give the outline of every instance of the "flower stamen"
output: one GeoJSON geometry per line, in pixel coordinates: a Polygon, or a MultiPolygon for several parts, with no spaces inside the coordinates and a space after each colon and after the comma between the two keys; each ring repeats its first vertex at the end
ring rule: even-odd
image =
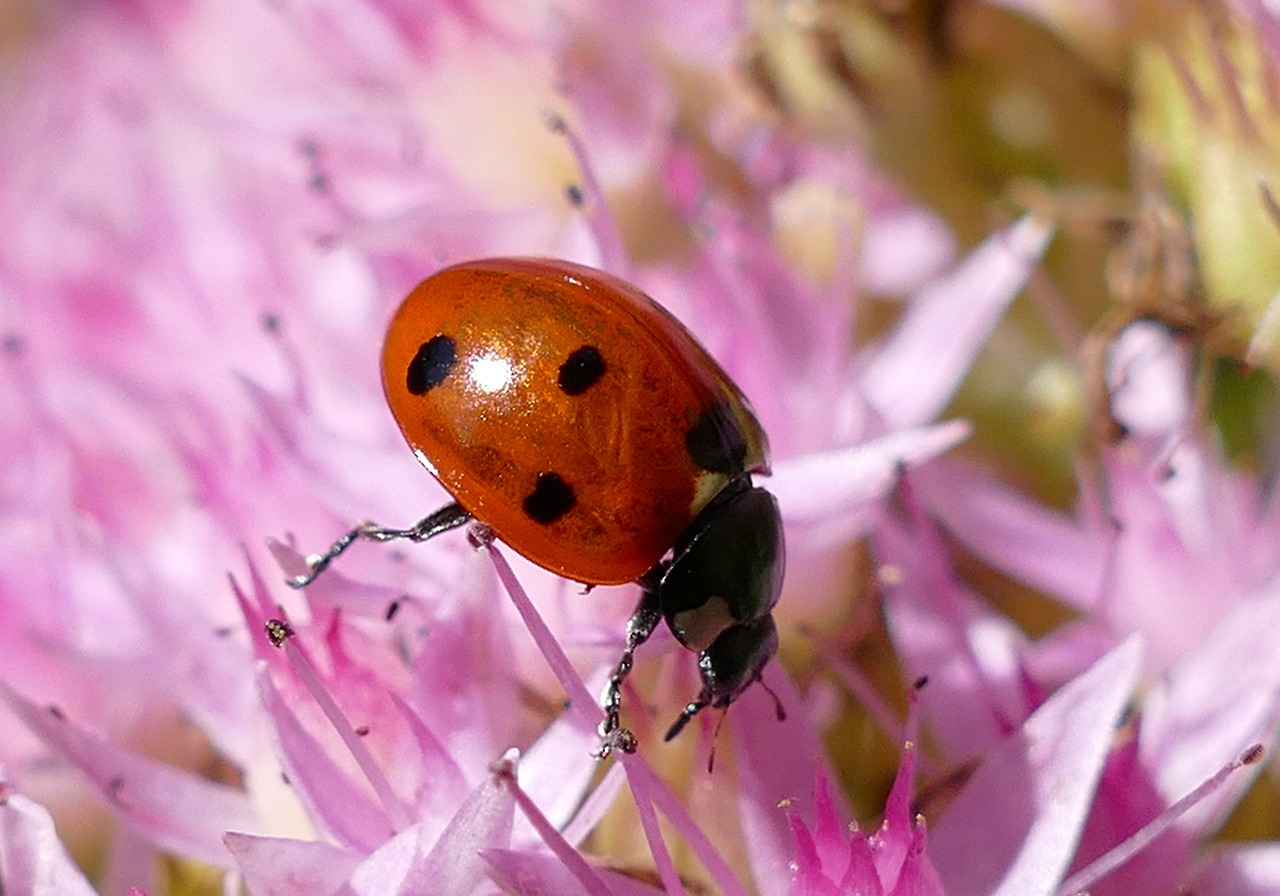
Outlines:
{"type": "Polygon", "coordinates": [[[1265,751],[1263,745],[1255,743],[1186,795],[1171,805],[1138,831],[1068,878],[1057,890],[1058,896],[1080,896],[1098,881],[1114,871],[1133,858],[1170,827],[1189,810],[1200,803],[1221,786],[1236,770],[1260,761],[1265,751]]]}
{"type": "Polygon", "coordinates": [[[395,830],[403,830],[413,823],[410,813],[397,796],[357,730],[345,715],[332,696],[310,658],[298,645],[287,622],[272,619],[267,624],[268,636],[274,646],[283,649],[300,680],[316,702],[345,745],[378,798],[395,830]]]}

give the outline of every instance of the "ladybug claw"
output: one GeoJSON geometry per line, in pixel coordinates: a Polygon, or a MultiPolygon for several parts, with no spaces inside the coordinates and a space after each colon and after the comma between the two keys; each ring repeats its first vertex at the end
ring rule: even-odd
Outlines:
{"type": "Polygon", "coordinates": [[[636,752],[638,745],[638,741],[636,737],[628,728],[617,727],[608,732],[602,732],[603,740],[597,751],[593,755],[595,759],[604,760],[616,750],[626,754],[632,754],[636,752]]]}
{"type": "Polygon", "coordinates": [[[496,539],[496,535],[491,527],[484,523],[473,519],[467,531],[468,542],[476,549],[480,549],[488,546],[496,539]]]}

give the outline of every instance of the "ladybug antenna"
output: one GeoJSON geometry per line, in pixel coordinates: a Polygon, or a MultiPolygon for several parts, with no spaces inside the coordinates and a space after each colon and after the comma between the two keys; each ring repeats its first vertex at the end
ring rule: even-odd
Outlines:
{"type": "Polygon", "coordinates": [[[707,772],[709,774],[713,773],[716,753],[716,745],[724,722],[727,717],[728,708],[726,705],[722,710],[715,727],[712,737],[712,741],[708,755],[707,772]]]}
{"type": "Polygon", "coordinates": [[[371,540],[381,542],[404,540],[419,542],[427,540],[441,533],[459,527],[472,519],[471,514],[456,503],[451,503],[424,518],[408,529],[385,528],[368,522],[358,525],[339,538],[325,553],[306,557],[307,573],[289,579],[287,584],[296,589],[307,587],[357,540],[371,540]]]}
{"type": "Polygon", "coordinates": [[[771,697],[774,702],[776,718],[778,722],[783,722],[787,719],[787,714],[783,703],[778,695],[764,682],[763,678],[757,678],[757,681],[766,693],[771,697]]]}

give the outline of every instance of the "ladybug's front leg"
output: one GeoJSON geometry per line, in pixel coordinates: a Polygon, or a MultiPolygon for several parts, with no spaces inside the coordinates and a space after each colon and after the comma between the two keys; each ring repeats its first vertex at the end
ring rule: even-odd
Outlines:
{"type": "Polygon", "coordinates": [[[472,515],[456,503],[450,503],[424,518],[408,529],[393,529],[366,522],[354,527],[337,540],[325,553],[306,557],[308,572],[287,581],[290,586],[299,589],[309,585],[339,556],[358,540],[388,541],[405,540],[416,542],[425,541],[443,532],[459,527],[472,519],[472,515]]]}
{"type": "Polygon", "coordinates": [[[627,625],[626,645],[622,655],[609,681],[603,702],[605,717],[599,729],[605,740],[597,754],[598,758],[604,758],[615,749],[620,749],[624,752],[633,752],[635,747],[634,736],[620,724],[621,692],[623,685],[633,666],[635,650],[649,638],[662,618],[659,585],[667,564],[660,564],[640,579],[638,583],[642,589],[641,597],[627,625]]]}

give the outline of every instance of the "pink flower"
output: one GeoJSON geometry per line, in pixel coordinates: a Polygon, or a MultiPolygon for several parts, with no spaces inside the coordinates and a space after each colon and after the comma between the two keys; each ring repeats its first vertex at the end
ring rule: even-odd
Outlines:
{"type": "Polygon", "coordinates": [[[1052,893],[1064,886],[1229,889],[1233,879],[1274,880],[1268,847],[1199,849],[1249,782],[1236,771],[1276,729],[1275,505],[1262,481],[1227,468],[1193,412],[1189,358],[1158,326],[1123,333],[1106,384],[1130,435],[1084,482],[1078,518],[1049,511],[946,456],[973,428],[946,411],[971,364],[1036,265],[1051,229],[1026,216],[961,255],[942,220],[887,180],[857,147],[784,126],[732,77],[748,14],[731,1],[541,5],[457,2],[164,3],[55,7],[9,68],[0,134],[0,370],[0,447],[0,808],[0,890],[35,894],[164,892],[154,859],[166,856],[181,889],[208,872],[256,894],[644,893],[704,889],[727,893],[1052,893]],[[620,652],[635,588],[582,589],[462,531],[404,549],[360,545],[301,593],[284,581],[358,518],[407,525],[448,499],[405,449],[381,397],[375,359],[388,313],[415,282],[452,260],[493,254],[556,254],[631,278],[685,321],[744,389],[770,435],[790,554],[781,618],[785,656],[721,718],[706,712],[668,747],[660,736],[697,688],[696,660],[663,631],[643,647],[623,708],[640,750],[599,764],[599,696],[620,652]],[[843,687],[871,694],[838,646],[851,636],[856,544],[869,548],[906,689],[928,676],[905,723],[872,695],[873,712],[904,754],[882,818],[860,834],[835,773],[858,769],[858,752],[827,738],[843,687]],[[955,543],[1079,611],[1078,621],[1033,641],[952,570],[955,543]],[[912,803],[919,778],[955,782],[948,805],[912,803]],[[872,337],[862,331],[869,293],[897,312],[872,337]],[[85,843],[105,844],[99,868],[75,868],[85,843]]]}
{"type": "MultiPolygon", "coordinates": [[[[944,229],[880,183],[852,153],[814,151],[778,138],[742,109],[727,108],[709,133],[760,187],[749,203],[730,202],[670,127],[675,101],[661,58],[722,65],[737,24],[727,5],[719,16],[670,10],[644,24],[669,56],[631,57],[604,79],[591,42],[619,38],[606,20],[530,21],[457,8],[425,27],[390,3],[302,10],[173,8],[143,4],[83,11],[28,50],[1,146],[0,209],[23,226],[2,249],[7,335],[5,553],[23,560],[5,570],[0,592],[7,621],[0,669],[13,719],[3,753],[15,787],[43,796],[63,815],[95,800],[141,844],[111,865],[115,881],[145,884],[151,848],[237,871],[252,881],[303,868],[329,880],[392,880],[406,844],[472,834],[468,805],[511,804],[513,778],[552,824],[566,823],[595,770],[590,725],[553,720],[559,689],[484,565],[457,537],[408,556],[362,550],[301,597],[253,578],[252,599],[233,604],[221,570],[246,568],[238,544],[289,531],[299,546],[320,546],[357,516],[412,520],[441,498],[398,440],[378,394],[373,357],[386,311],[408,285],[449,258],[514,251],[565,254],[612,265],[663,296],[734,370],[776,433],[781,471],[794,456],[793,494],[813,476],[844,483],[826,504],[808,504],[794,524],[819,529],[832,512],[855,518],[889,488],[898,465],[922,462],[957,441],[963,427],[888,427],[869,421],[847,352],[848,311],[832,298],[850,283],[850,270],[820,289],[782,262],[762,227],[769,196],[803,178],[828,190],[866,192],[869,231],[909,232],[934,271],[951,251],[944,229]],[[605,196],[661,170],[674,207],[686,200],[688,260],[629,265],[605,196]],[[304,665],[288,664],[260,635],[266,607],[285,601],[304,665]],[[51,754],[87,773],[88,786],[43,789],[30,771],[51,754]],[[720,54],[681,38],[693,24],[720,28],[720,54]],[[639,114],[615,117],[618,90],[644,95],[639,114]],[[831,418],[814,396],[831,386],[847,410],[831,418]],[[492,771],[513,743],[523,747],[518,766],[492,771]]],[[[576,662],[591,670],[593,695],[615,656],[632,591],[612,588],[580,601],[573,588],[521,563],[518,568],[576,662]]],[[[675,657],[653,698],[672,711],[691,692],[690,661],[665,641],[651,646],[644,665],[675,657]]],[[[919,282],[892,242],[868,240],[868,268],[884,284],[919,282]]],[[[487,849],[527,847],[529,832],[513,822],[485,833],[487,849]]],[[[579,844],[609,800],[604,788],[575,838],[579,844]]],[[[963,373],[963,357],[934,388],[942,396],[963,373]]]]}
{"type": "Polygon", "coordinates": [[[62,894],[69,896],[91,896],[95,891],[62,846],[50,814],[46,809],[22,794],[6,791],[0,793],[0,828],[4,833],[2,852],[4,862],[2,867],[6,889],[21,893],[62,894]]]}
{"type": "MultiPolygon", "coordinates": [[[[988,561],[1080,610],[1079,620],[1034,643],[949,585],[953,623],[938,626],[939,616],[923,611],[922,599],[936,605],[940,591],[932,585],[927,596],[909,586],[889,609],[909,668],[928,668],[939,689],[924,696],[930,729],[940,732],[953,761],[982,753],[1006,737],[1010,726],[1060,683],[1077,675],[1120,638],[1141,634],[1149,685],[1127,743],[1110,759],[1079,852],[1085,862],[1142,828],[1251,746],[1269,739],[1280,713],[1280,658],[1270,634],[1279,606],[1275,503],[1266,484],[1228,469],[1215,448],[1195,430],[1184,347],[1166,330],[1146,320],[1125,329],[1111,353],[1112,411],[1131,434],[1102,458],[1099,483],[1084,481],[1082,509],[1074,520],[1035,505],[992,482],[956,468],[935,467],[920,478],[924,499],[955,537],[988,561]],[[948,656],[954,665],[940,682],[938,658],[948,656]]],[[[1249,785],[1250,775],[1234,775],[1135,859],[1090,889],[1099,894],[1191,886],[1203,872],[1193,858],[1194,845],[1211,834],[1249,785]]],[[[1226,880],[1234,849],[1216,849],[1213,874],[1226,880]]],[[[924,572],[921,585],[944,576],[937,568],[924,572]]],[[[890,551],[916,553],[901,542],[890,551]]],[[[1255,853],[1244,850],[1239,861],[1250,861],[1255,853]]]]}

